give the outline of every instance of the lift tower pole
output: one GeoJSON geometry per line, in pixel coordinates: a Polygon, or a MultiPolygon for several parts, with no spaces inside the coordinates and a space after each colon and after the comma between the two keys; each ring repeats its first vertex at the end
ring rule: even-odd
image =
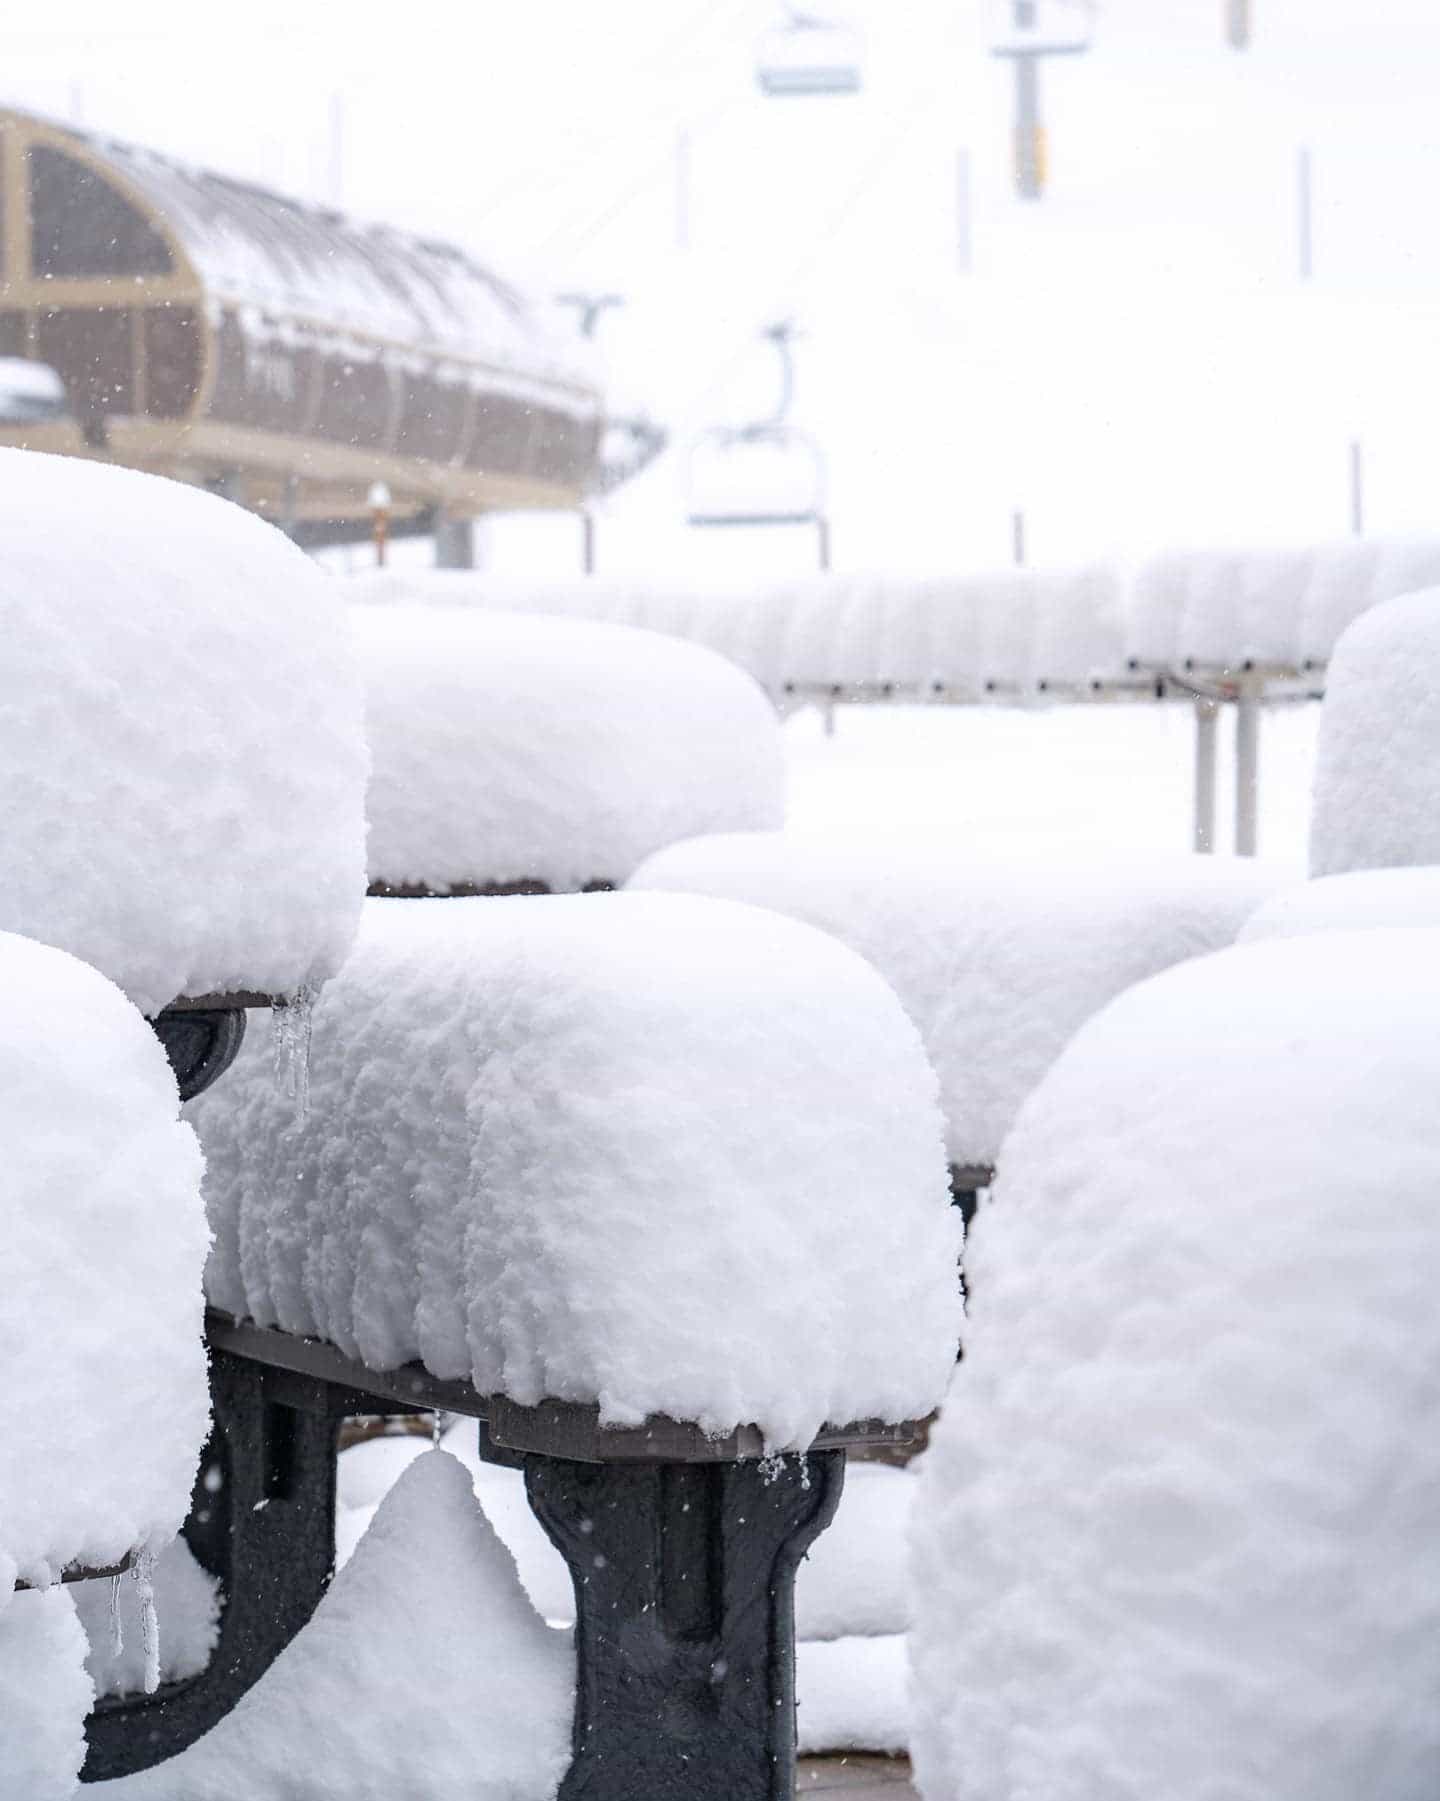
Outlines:
{"type": "Polygon", "coordinates": [[[1015,75],[1014,167],[1016,190],[1022,199],[1037,200],[1043,197],[1047,174],[1046,142],[1040,103],[1040,64],[1045,57],[1079,54],[1090,48],[1087,7],[1087,29],[1078,33],[1046,33],[1042,27],[1042,0],[1011,0],[1012,29],[1003,41],[991,47],[993,55],[1013,62],[1015,75]]]}

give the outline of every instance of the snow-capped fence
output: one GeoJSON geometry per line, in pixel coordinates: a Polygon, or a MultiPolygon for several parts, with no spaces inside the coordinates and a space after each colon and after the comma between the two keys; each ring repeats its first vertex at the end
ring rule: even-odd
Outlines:
{"type": "Polygon", "coordinates": [[[1201,851],[1215,848],[1218,724],[1221,710],[1232,706],[1236,720],[1236,842],[1243,855],[1255,852],[1261,712],[1321,692],[1330,651],[1350,620],[1387,598],[1440,582],[1440,541],[1373,540],[1276,550],[1168,552],[1129,568],[1103,564],[1058,571],[1016,569],[932,578],[849,575],[812,576],[741,589],[596,578],[535,582],[464,572],[395,571],[349,578],[351,599],[394,604],[447,602],[498,610],[600,619],[641,626],[708,645],[748,669],[782,710],[813,703],[826,711],[856,703],[1015,704],[1156,700],[1194,704],[1196,722],[1194,843],[1201,851]]]}

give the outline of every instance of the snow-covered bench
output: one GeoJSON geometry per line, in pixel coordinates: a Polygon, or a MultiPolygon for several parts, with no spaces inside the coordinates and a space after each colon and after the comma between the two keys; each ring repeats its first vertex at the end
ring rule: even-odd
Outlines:
{"type": "Polygon", "coordinates": [[[371,772],[368,798],[370,890],[385,895],[464,895],[577,890],[618,885],[652,850],[697,833],[767,828],[779,822],[783,784],[780,732],[772,707],[754,681],[714,652],[658,634],[606,623],[489,613],[457,607],[354,606],[349,611],[365,684],[371,772]]]}
{"type": "Polygon", "coordinates": [[[772,908],[830,932],[868,959],[889,980],[920,1032],[939,1078],[956,1199],[969,1218],[977,1192],[988,1185],[1004,1139],[1023,1101],[1083,1021],[1131,984],[1182,960],[1228,945],[1256,906],[1285,880],[1283,873],[1252,861],[1190,856],[1107,859],[1045,853],[981,859],[934,845],[839,843],[782,834],[750,834],[697,839],[656,854],[632,877],[631,888],[709,894],[772,908]]]}
{"type": "Polygon", "coordinates": [[[791,1582],[797,1561],[837,1503],[847,1444],[904,1439],[942,1392],[960,1322],[954,1277],[958,1245],[932,1077],[913,1026],[875,972],[827,937],[767,912],[684,896],[599,895],[368,902],[356,951],[315,1003],[306,1107],[277,1087],[268,1056],[253,1046],[192,1110],[204,1146],[214,1247],[207,1279],[218,1433],[202,1543],[248,1598],[203,1675],[128,1741],[126,1768],[179,1749],[259,1675],[320,1599],[333,1564],[334,1434],[346,1412],[444,1408],[478,1417],[486,1457],[523,1462],[532,1505],[574,1573],[578,1611],[575,1755],[564,1796],[785,1797],[794,1778],[791,1582]]]}

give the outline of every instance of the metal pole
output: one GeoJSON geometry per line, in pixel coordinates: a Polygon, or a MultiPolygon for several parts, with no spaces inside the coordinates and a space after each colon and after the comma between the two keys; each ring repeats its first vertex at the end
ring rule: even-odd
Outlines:
{"type": "Polygon", "coordinates": [[[1252,33],[1251,0],[1227,0],[1227,34],[1230,45],[1237,49],[1246,49],[1250,45],[1252,33]]]}
{"type": "Polygon", "coordinates": [[[1350,510],[1352,535],[1363,538],[1365,527],[1364,452],[1362,440],[1356,439],[1351,441],[1349,448],[1350,474],[1350,510]]]}
{"type": "Polygon", "coordinates": [[[1311,148],[1303,145],[1298,152],[1297,164],[1298,244],[1299,274],[1302,281],[1312,280],[1314,272],[1313,214],[1313,160],[1311,148]]]}
{"type": "Polygon", "coordinates": [[[342,92],[334,91],[330,97],[329,120],[329,134],[328,197],[332,206],[338,209],[343,206],[344,174],[345,102],[342,92]]]}
{"type": "Polygon", "coordinates": [[[581,513],[582,535],[582,572],[588,576],[595,574],[595,543],[596,535],[594,514],[588,509],[583,509],[581,513]]]}
{"type": "Polygon", "coordinates": [[[1037,200],[1042,197],[1044,176],[1039,107],[1039,58],[1031,53],[1015,56],[1016,94],[1015,119],[1015,171],[1017,191],[1022,198],[1037,200]]]}
{"type": "Polygon", "coordinates": [[[816,515],[817,541],[817,555],[818,567],[821,572],[829,572],[831,567],[831,540],[830,523],[827,515],[816,515]]]}
{"type": "Polygon", "coordinates": [[[1194,809],[1193,816],[1193,850],[1199,854],[1214,854],[1216,841],[1216,817],[1219,702],[1209,697],[1197,697],[1194,705],[1195,721],[1194,809]]]}
{"type": "Polygon", "coordinates": [[[1026,560],[1026,524],[1024,511],[1017,509],[1012,514],[1012,555],[1015,566],[1024,567],[1026,560]]]}
{"type": "Polygon", "coordinates": [[[688,130],[682,129],[677,133],[676,150],[675,222],[675,247],[683,252],[690,248],[691,178],[691,136],[688,130]]]}
{"type": "Polygon", "coordinates": [[[1248,675],[1242,679],[1237,698],[1236,722],[1235,809],[1235,849],[1238,856],[1255,857],[1258,847],[1259,737],[1263,685],[1259,677],[1248,675]]]}
{"type": "Polygon", "coordinates": [[[972,178],[971,157],[968,149],[962,149],[957,153],[956,224],[956,246],[958,271],[962,274],[970,274],[973,268],[972,178]]]}

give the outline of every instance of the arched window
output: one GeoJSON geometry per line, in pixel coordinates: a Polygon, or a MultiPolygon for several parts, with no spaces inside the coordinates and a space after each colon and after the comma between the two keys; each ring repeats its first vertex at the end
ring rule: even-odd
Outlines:
{"type": "Polygon", "coordinates": [[[32,272],[38,277],[73,278],[165,274],[174,266],[167,244],[143,214],[88,165],[47,146],[35,145],[28,152],[32,235],[32,272]]]}

